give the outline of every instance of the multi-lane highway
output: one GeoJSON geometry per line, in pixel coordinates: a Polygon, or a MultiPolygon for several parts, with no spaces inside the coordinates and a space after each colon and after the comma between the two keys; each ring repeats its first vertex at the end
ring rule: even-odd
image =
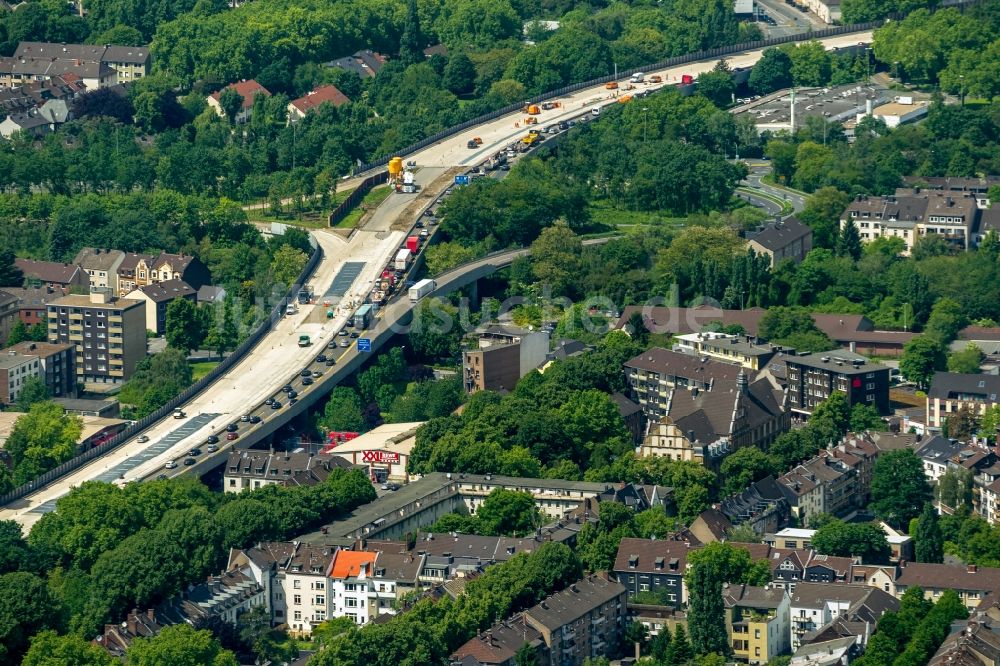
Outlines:
{"type": "MultiPolygon", "coordinates": [[[[186,406],[186,420],[166,419],[143,433],[149,440],[141,443],[136,439],[0,510],[0,519],[14,519],[29,528],[56,500],[84,481],[144,478],[161,472],[168,460],[183,459],[190,448],[204,446],[207,435],[218,432],[281,391],[292,375],[315,362],[318,351],[332,340],[358,302],[370,291],[373,281],[399,247],[422,206],[447,177],[451,168],[476,164],[523,135],[522,114],[510,114],[462,132],[407,157],[421,167],[416,176],[424,191],[415,195],[394,194],[383,203],[364,227],[345,239],[333,231],[317,231],[312,234],[325,253],[309,284],[320,301],[279,322],[248,356],[186,406]],[[335,305],[335,318],[327,320],[323,298],[329,293],[335,305]],[[298,335],[310,334],[314,346],[299,348],[298,335]],[[482,138],[482,145],[473,151],[466,147],[472,137],[482,138]]],[[[538,120],[541,127],[591,113],[594,108],[615,103],[603,86],[596,86],[562,97],[560,108],[542,113],[538,120]]],[[[650,92],[677,82],[683,74],[697,75],[714,67],[715,58],[655,72],[664,78],[664,84],[640,86],[650,92]]],[[[391,335],[390,325],[409,315],[410,305],[403,297],[388,306],[371,334],[378,340],[391,335]]],[[[447,291],[448,285],[471,281],[478,271],[493,272],[490,258],[451,277],[441,276],[438,289],[447,291]]],[[[241,423],[237,431],[240,436],[267,435],[288,418],[262,418],[260,423],[241,423]]],[[[821,40],[828,50],[870,41],[871,32],[860,32],[821,40]]],[[[322,390],[333,385],[333,373],[308,390],[286,414],[290,416],[315,400],[322,390]]],[[[732,67],[749,67],[760,57],[762,49],[727,56],[732,67]]],[[[357,366],[362,360],[353,348],[335,363],[339,374],[357,366]]]]}

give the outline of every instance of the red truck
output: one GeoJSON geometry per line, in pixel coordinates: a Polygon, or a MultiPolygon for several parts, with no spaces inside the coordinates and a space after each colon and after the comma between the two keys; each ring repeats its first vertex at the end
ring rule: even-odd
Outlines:
{"type": "Polygon", "coordinates": [[[690,84],[694,83],[694,77],[689,74],[683,74],[681,77],[681,84],[683,85],[690,84]]]}
{"type": "Polygon", "coordinates": [[[405,247],[410,250],[411,254],[417,254],[420,242],[419,236],[411,236],[406,239],[406,243],[405,247]]]}

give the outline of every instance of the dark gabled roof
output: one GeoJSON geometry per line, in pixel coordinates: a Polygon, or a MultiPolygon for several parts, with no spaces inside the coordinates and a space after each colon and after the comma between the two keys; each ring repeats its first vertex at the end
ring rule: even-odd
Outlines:
{"type": "Polygon", "coordinates": [[[947,399],[976,400],[987,402],[997,402],[997,397],[1000,392],[1000,375],[974,374],[935,372],[928,393],[929,398],[947,399]]]}
{"type": "Polygon", "coordinates": [[[593,574],[572,584],[567,588],[550,596],[540,603],[525,612],[526,617],[531,621],[552,630],[558,629],[586,615],[617,597],[625,594],[626,588],[616,581],[612,581],[604,574],[593,574]]]}
{"type": "Polygon", "coordinates": [[[518,614],[507,620],[494,625],[465,643],[452,654],[449,660],[453,663],[491,665],[495,664],[512,663],[516,653],[526,644],[539,646],[542,642],[542,634],[526,622],[523,614],[518,614]]]}
{"type": "Polygon", "coordinates": [[[117,270],[119,274],[125,274],[132,273],[137,269],[139,261],[144,261],[147,267],[150,268],[155,260],[155,256],[146,254],[136,253],[126,253],[122,261],[117,270]]]}
{"type": "Polygon", "coordinates": [[[856,585],[844,583],[828,583],[798,582],[791,596],[791,607],[822,608],[825,602],[834,600],[846,602],[852,605],[857,604],[866,599],[875,588],[865,585],[856,585]]]}
{"type": "Polygon", "coordinates": [[[95,248],[82,248],[74,258],[73,263],[77,264],[86,270],[110,271],[115,264],[124,258],[125,254],[119,250],[95,248]]]}
{"type": "Polygon", "coordinates": [[[176,279],[173,279],[153,284],[138,287],[138,291],[142,292],[149,299],[157,303],[170,301],[176,298],[182,298],[196,294],[196,292],[192,287],[182,280],[176,279]]]}
{"type": "Polygon", "coordinates": [[[816,567],[821,567],[830,569],[837,575],[846,577],[849,573],[854,563],[854,559],[847,557],[843,557],[831,556],[823,554],[814,554],[807,566],[807,570],[816,567]]]}
{"type": "Polygon", "coordinates": [[[963,444],[958,443],[939,435],[935,435],[920,444],[915,453],[920,457],[935,462],[946,463],[948,459],[957,454],[967,447],[963,444]]]}
{"type": "Polygon", "coordinates": [[[38,280],[47,283],[68,284],[75,280],[82,269],[76,264],[33,260],[17,258],[14,263],[23,273],[25,278],[38,280]]]}
{"type": "Polygon", "coordinates": [[[773,251],[781,250],[793,242],[812,235],[812,228],[792,216],[784,220],[766,225],[762,230],[748,236],[747,240],[756,242],[766,249],[773,251]]]}
{"type": "Polygon", "coordinates": [[[760,608],[777,609],[782,603],[786,593],[783,588],[768,586],[763,587],[739,584],[724,583],[722,593],[726,607],[760,608]]]}
{"type": "Polygon", "coordinates": [[[728,517],[720,511],[714,508],[709,508],[701,513],[696,520],[701,520],[709,531],[716,539],[720,541],[726,537],[727,533],[733,526],[728,517]]]}
{"type": "Polygon", "coordinates": [[[741,407],[746,410],[748,428],[756,429],[781,414],[781,407],[776,401],[771,384],[765,378],[748,385],[746,393],[742,393],[734,384],[719,386],[710,391],[693,392],[682,389],[674,389],[667,416],[683,432],[693,431],[696,439],[704,443],[713,443],[724,437],[732,436],[733,416],[741,407]]]}
{"type": "Polygon", "coordinates": [[[982,567],[926,563],[907,562],[900,569],[896,583],[905,587],[919,586],[925,589],[944,589],[990,591],[1000,590],[1000,568],[982,567]]]}
{"type": "Polygon", "coordinates": [[[690,545],[681,541],[643,539],[635,538],[625,538],[620,542],[613,569],[617,573],[637,572],[646,573],[684,575],[687,564],[687,555],[692,549],[690,545]]]}
{"type": "Polygon", "coordinates": [[[740,366],[712,359],[674,351],[659,347],[654,347],[626,361],[625,367],[639,369],[677,377],[692,379],[702,383],[711,384],[715,381],[727,380],[735,381],[740,371],[740,366]]]}

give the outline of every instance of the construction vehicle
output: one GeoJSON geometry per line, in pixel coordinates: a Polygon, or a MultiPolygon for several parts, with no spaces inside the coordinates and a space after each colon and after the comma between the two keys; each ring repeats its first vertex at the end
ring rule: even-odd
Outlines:
{"type": "Polygon", "coordinates": [[[687,74],[683,74],[681,77],[681,85],[694,84],[694,79],[693,75],[687,74]]]}
{"type": "Polygon", "coordinates": [[[530,115],[538,115],[541,111],[538,105],[533,104],[527,106],[524,111],[526,113],[530,115]]]}
{"type": "Polygon", "coordinates": [[[630,95],[624,95],[617,99],[618,104],[623,104],[632,101],[633,97],[630,95]]]}
{"type": "Polygon", "coordinates": [[[662,83],[663,79],[660,75],[653,75],[649,77],[649,82],[655,84],[662,83]]]}
{"type": "Polygon", "coordinates": [[[542,110],[550,110],[558,108],[562,105],[558,102],[546,102],[541,104],[542,110]]]}
{"type": "Polygon", "coordinates": [[[614,81],[606,83],[605,88],[609,90],[614,90],[619,88],[618,83],[614,81]]]}
{"type": "Polygon", "coordinates": [[[527,146],[532,146],[537,143],[541,141],[541,137],[539,133],[535,132],[532,132],[525,136],[521,139],[522,143],[527,146]]]}
{"type": "Polygon", "coordinates": [[[529,116],[525,119],[524,124],[527,125],[537,124],[538,120],[537,118],[529,116]]]}

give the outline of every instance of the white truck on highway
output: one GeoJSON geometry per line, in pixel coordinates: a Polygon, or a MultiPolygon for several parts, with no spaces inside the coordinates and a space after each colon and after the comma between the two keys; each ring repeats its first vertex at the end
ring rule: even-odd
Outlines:
{"type": "Polygon", "coordinates": [[[436,284],[434,280],[428,279],[423,279],[418,282],[409,288],[409,299],[413,302],[420,300],[423,297],[434,291],[436,284]]]}
{"type": "Polygon", "coordinates": [[[412,254],[409,248],[404,248],[399,250],[395,256],[394,263],[395,270],[405,271],[409,266],[412,254]]]}
{"type": "Polygon", "coordinates": [[[644,80],[644,76],[645,76],[644,72],[635,72],[631,77],[630,82],[634,84],[637,83],[642,83],[644,80]]]}

